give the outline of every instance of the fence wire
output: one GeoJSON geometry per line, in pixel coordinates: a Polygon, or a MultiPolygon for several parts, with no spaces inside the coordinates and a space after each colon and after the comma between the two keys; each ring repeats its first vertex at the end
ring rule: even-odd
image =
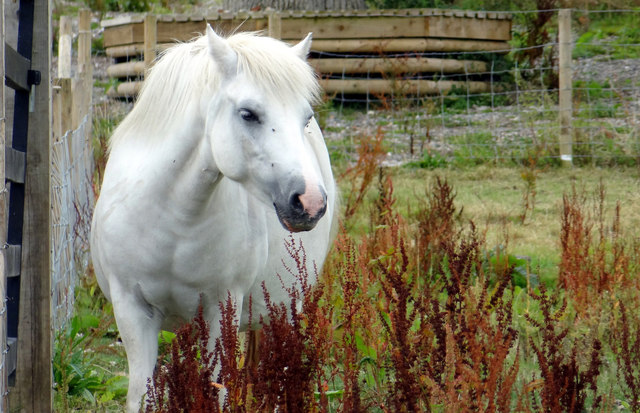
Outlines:
{"type": "MultiPolygon", "coordinates": [[[[485,62],[488,70],[478,72],[450,73],[443,71],[397,75],[366,73],[365,78],[385,78],[392,84],[390,95],[350,95],[339,92],[333,95],[334,111],[324,123],[329,146],[340,140],[358,138],[349,134],[373,133],[380,127],[389,144],[390,155],[386,161],[392,164],[423,157],[472,163],[513,161],[520,163],[532,160],[560,160],[558,90],[558,58],[557,23],[553,19],[548,29],[551,34],[549,42],[531,47],[515,47],[501,52],[417,53],[385,55],[384,58],[400,61],[405,58],[475,60],[485,62]],[[402,92],[412,80],[433,80],[444,85],[446,81],[461,81],[466,86],[447,90],[442,88],[436,94],[402,92]],[[484,82],[487,91],[471,92],[471,82],[484,82]],[[529,61],[517,57],[529,54],[540,55],[537,59],[529,61]]],[[[585,10],[572,10],[572,132],[573,163],[601,165],[635,164],[640,157],[640,43],[623,41],[625,33],[636,31],[638,26],[623,27],[619,35],[602,34],[591,37],[582,35],[585,31],[580,23],[599,13],[585,10]]],[[[611,16],[640,24],[640,10],[606,11],[611,16]]],[[[334,79],[362,79],[363,75],[342,73],[327,76],[334,79]]],[[[514,18],[514,46],[518,30],[523,30],[514,18]]],[[[354,58],[359,56],[331,53],[331,57],[354,58]]],[[[522,15],[539,13],[531,11],[517,13],[522,15]]],[[[330,54],[320,53],[320,57],[330,54]]]]}
{"type": "Polygon", "coordinates": [[[74,289],[78,279],[78,274],[84,274],[89,261],[89,234],[94,201],[94,190],[92,184],[94,165],[93,153],[91,145],[91,130],[92,115],[90,111],[83,119],[76,130],[69,131],[52,145],[51,186],[51,219],[52,223],[51,244],[52,327],[57,330],[63,326],[73,313],[74,303],[74,289]]]}

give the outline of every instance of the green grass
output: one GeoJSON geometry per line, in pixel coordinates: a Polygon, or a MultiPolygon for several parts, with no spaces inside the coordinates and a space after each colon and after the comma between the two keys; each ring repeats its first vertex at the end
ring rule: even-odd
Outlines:
{"type": "Polygon", "coordinates": [[[601,56],[609,56],[614,59],[640,58],[640,47],[636,46],[629,46],[640,44],[640,9],[636,9],[635,12],[619,13],[591,13],[593,21],[589,26],[588,30],[577,39],[573,54],[573,58],[583,58],[601,56]]]}
{"type": "MultiPolygon", "coordinates": [[[[509,259],[520,266],[530,264],[528,269],[518,271],[555,289],[559,258],[560,209],[563,194],[569,193],[575,187],[591,195],[601,181],[606,187],[605,215],[611,215],[616,202],[621,204],[622,228],[634,229],[640,225],[640,213],[636,207],[640,201],[640,177],[637,168],[551,168],[537,172],[535,205],[525,221],[521,223],[522,197],[525,187],[521,168],[481,165],[473,167],[440,167],[432,170],[417,168],[394,168],[386,170],[393,179],[396,210],[402,214],[410,226],[415,219],[413,215],[420,207],[429,188],[438,176],[446,178],[456,192],[455,203],[462,211],[462,222],[473,220],[485,238],[485,253],[491,257],[495,250],[505,250],[509,255],[509,259]]],[[[58,370],[65,369],[75,376],[74,389],[63,397],[59,390],[56,394],[56,411],[88,410],[93,411],[117,411],[123,407],[126,384],[123,347],[111,346],[116,340],[115,326],[108,319],[111,309],[100,296],[94,283],[78,289],[76,316],[69,329],[59,335],[56,346],[58,355],[65,344],[72,355],[59,362],[58,370]]],[[[521,316],[526,313],[537,314],[539,305],[525,293],[520,282],[514,290],[514,325],[523,340],[532,334],[531,327],[521,316]]],[[[376,189],[371,187],[350,234],[356,239],[371,230],[368,216],[376,197],[376,189]]],[[[385,373],[363,361],[362,390],[374,389],[375,376],[385,373]]],[[[528,357],[523,356],[520,376],[530,380],[537,371],[536,364],[528,357]]],[[[331,398],[337,407],[343,389],[340,382],[329,383],[331,398]]],[[[616,380],[614,369],[606,368],[601,378],[604,389],[616,380]]],[[[361,342],[359,349],[364,361],[373,350],[361,342]]],[[[339,181],[342,192],[349,190],[348,182],[339,181]]],[[[571,334],[577,337],[585,332],[581,330],[572,330],[571,334]]]]}
{"type": "Polygon", "coordinates": [[[476,165],[484,163],[489,159],[496,158],[498,150],[494,144],[494,140],[491,132],[476,132],[452,137],[451,142],[456,148],[454,151],[454,157],[457,164],[468,165],[476,165]]]}
{"type": "MultiPolygon", "coordinates": [[[[600,182],[604,182],[607,190],[607,211],[611,212],[616,202],[620,201],[625,222],[624,227],[633,228],[640,226],[640,211],[635,207],[640,201],[640,183],[638,169],[624,167],[607,169],[586,167],[569,169],[551,168],[539,172],[536,179],[535,208],[522,225],[518,220],[523,211],[522,199],[526,184],[521,175],[523,169],[515,167],[499,167],[483,165],[474,167],[450,167],[431,169],[399,168],[389,169],[394,183],[394,194],[397,199],[398,210],[411,221],[411,212],[418,209],[420,200],[424,199],[425,192],[436,176],[444,176],[457,192],[457,205],[463,208],[464,220],[473,220],[480,229],[486,232],[486,244],[489,250],[504,243],[504,234],[508,234],[508,250],[510,254],[529,257],[532,271],[540,275],[540,279],[549,285],[555,284],[559,259],[560,212],[563,194],[570,193],[573,187],[592,193],[600,182]]],[[[368,228],[366,223],[368,210],[365,206],[361,212],[360,223],[354,226],[355,231],[367,232],[368,228]]],[[[367,201],[372,202],[375,196],[375,188],[371,188],[367,201]]],[[[343,190],[348,191],[347,183],[341,182],[343,190]]]]}
{"type": "Polygon", "coordinates": [[[88,409],[92,411],[121,411],[127,393],[128,379],[126,375],[126,361],[123,347],[116,342],[118,335],[110,304],[106,302],[92,276],[82,276],[80,285],[76,287],[75,313],[64,329],[56,334],[54,349],[53,374],[55,382],[54,405],[56,411],[66,412],[81,409],[88,409]]]}

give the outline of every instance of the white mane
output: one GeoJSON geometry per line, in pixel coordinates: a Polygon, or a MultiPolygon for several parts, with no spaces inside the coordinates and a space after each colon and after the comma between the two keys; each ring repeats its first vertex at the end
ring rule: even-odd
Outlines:
{"type": "MultiPolygon", "coordinates": [[[[219,87],[220,75],[208,49],[207,36],[201,36],[190,42],[176,45],[164,52],[147,75],[137,101],[132,110],[117,128],[111,138],[110,147],[113,147],[120,142],[141,135],[161,138],[176,119],[186,119],[187,111],[195,109],[203,97],[212,97],[219,87]]],[[[301,96],[312,103],[316,103],[320,95],[320,88],[313,70],[306,61],[293,54],[288,46],[280,41],[253,33],[242,32],[231,36],[227,40],[238,56],[238,70],[248,75],[252,82],[273,98],[280,100],[290,100],[295,96],[301,96]]]]}

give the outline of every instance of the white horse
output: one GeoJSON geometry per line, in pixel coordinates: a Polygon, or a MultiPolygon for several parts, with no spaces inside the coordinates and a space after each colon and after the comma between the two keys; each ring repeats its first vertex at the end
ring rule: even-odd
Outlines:
{"type": "Polygon", "coordinates": [[[110,141],[110,154],[92,223],[91,252],[99,285],[113,305],[117,325],[127,353],[129,372],[127,411],[138,411],[156,362],[158,331],[193,317],[201,300],[211,330],[211,343],[219,334],[219,304],[230,293],[238,308],[243,308],[240,326],[246,329],[248,297],[252,296],[254,317],[265,312],[261,285],[264,280],[273,300],[287,299],[281,283],[290,286],[294,279],[284,266],[295,268],[283,242],[294,231],[301,239],[308,261],[321,267],[329,247],[335,203],[335,186],[324,140],[313,115],[312,105],[318,98],[320,89],[313,71],[305,59],[310,49],[311,35],[292,48],[278,40],[240,32],[224,40],[207,25],[206,35],[168,50],[149,73],[136,105],[115,131],[110,141]]]}

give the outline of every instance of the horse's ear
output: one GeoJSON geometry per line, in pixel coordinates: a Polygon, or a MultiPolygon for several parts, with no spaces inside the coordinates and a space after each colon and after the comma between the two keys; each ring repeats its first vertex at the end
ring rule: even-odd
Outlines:
{"type": "Polygon", "coordinates": [[[309,33],[303,40],[291,48],[293,49],[293,50],[301,59],[306,60],[308,55],[310,51],[312,39],[312,33],[309,33]]]}
{"type": "Polygon", "coordinates": [[[226,77],[231,77],[236,74],[237,66],[237,56],[234,50],[229,45],[225,39],[216,34],[208,23],[206,30],[210,54],[222,72],[226,77]]]}

